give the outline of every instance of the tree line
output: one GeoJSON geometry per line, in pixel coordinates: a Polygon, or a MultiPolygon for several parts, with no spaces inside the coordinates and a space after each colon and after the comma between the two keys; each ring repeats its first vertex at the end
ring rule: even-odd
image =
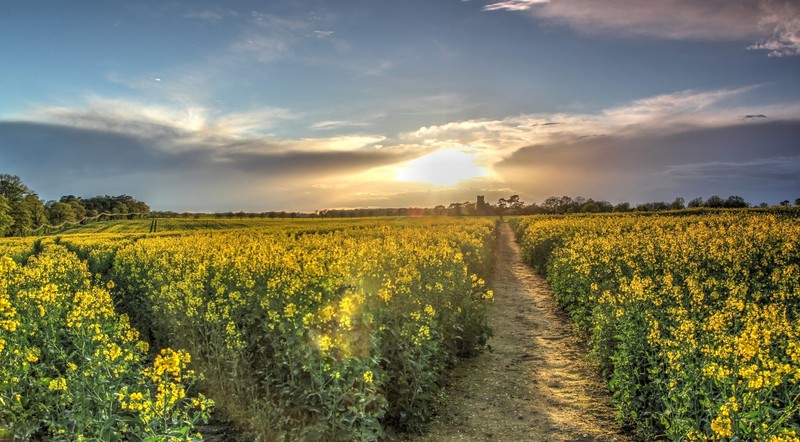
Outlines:
{"type": "MultiPolygon", "coordinates": [[[[454,202],[447,205],[438,205],[432,208],[386,208],[364,209],[327,209],[317,212],[311,216],[343,218],[350,217],[377,216],[452,216],[497,215],[563,214],[576,213],[646,212],[650,212],[699,208],[728,208],[769,207],[765,202],[756,206],[749,203],[741,196],[733,195],[726,198],[714,195],[705,200],[701,197],[695,198],[686,203],[685,198],[679,197],[670,202],[658,201],[641,203],[633,205],[628,202],[613,203],[603,200],[596,200],[591,198],[562,196],[550,196],[540,203],[525,204],[517,194],[506,198],[500,198],[496,204],[485,203],[480,196],[477,201],[454,202]]],[[[793,205],[789,200],[784,200],[778,205],[783,206],[793,205]]],[[[794,206],[800,206],[800,197],[794,200],[794,206]]]]}
{"type": "MultiPolygon", "coordinates": [[[[751,205],[742,196],[732,195],[724,199],[718,195],[713,195],[705,200],[701,197],[695,198],[686,203],[684,198],[678,197],[671,202],[660,201],[640,203],[635,205],[625,202],[615,204],[602,200],[595,200],[591,198],[563,196],[559,197],[553,196],[547,198],[540,204],[535,203],[516,208],[513,212],[519,214],[552,214],[585,213],[632,212],[648,212],[702,208],[709,208],[713,209],[726,208],[732,209],[754,207],[769,207],[766,203],[762,203],[757,206],[751,205]]],[[[779,206],[791,206],[790,200],[783,200],[779,206]]],[[[800,197],[794,200],[795,206],[800,206],[800,197]]]]}
{"type": "Polygon", "coordinates": [[[99,219],[101,214],[121,215],[126,214],[139,214],[127,217],[140,216],[149,213],[149,206],[145,203],[127,195],[113,196],[97,196],[89,198],[83,198],[72,195],[63,196],[58,201],[52,200],[45,202],[40,199],[36,193],[23,183],[18,176],[6,174],[0,174],[0,236],[22,236],[47,226],[57,226],[99,219]]]}

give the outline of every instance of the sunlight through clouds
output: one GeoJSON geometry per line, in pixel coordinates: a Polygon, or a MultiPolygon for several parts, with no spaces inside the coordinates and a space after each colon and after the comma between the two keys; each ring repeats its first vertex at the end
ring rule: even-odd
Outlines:
{"type": "Polygon", "coordinates": [[[488,170],[476,164],[476,155],[462,150],[441,150],[430,154],[417,158],[406,163],[396,169],[396,180],[428,183],[441,186],[448,186],[457,184],[463,181],[486,176],[488,170]]]}

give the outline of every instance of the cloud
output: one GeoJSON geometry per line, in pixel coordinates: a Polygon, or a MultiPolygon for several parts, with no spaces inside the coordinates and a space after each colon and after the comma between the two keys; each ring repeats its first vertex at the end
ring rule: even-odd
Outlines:
{"type": "Polygon", "coordinates": [[[551,0],[508,0],[486,5],[482,10],[486,11],[507,10],[512,11],[524,11],[530,9],[533,5],[547,3],[551,0]]]}
{"type": "Polygon", "coordinates": [[[332,36],[334,33],[334,31],[329,31],[315,30],[314,32],[313,30],[313,35],[318,38],[326,38],[332,36]]]}
{"type": "Polygon", "coordinates": [[[736,103],[756,88],[751,86],[735,89],[723,89],[708,91],[683,91],[640,99],[595,113],[524,114],[498,120],[476,119],[425,127],[400,135],[403,142],[430,145],[468,146],[496,159],[502,158],[522,147],[532,145],[543,145],[611,134],[637,136],[648,134],[674,133],[700,127],[715,127],[735,125],[742,122],[741,115],[753,115],[752,110],[758,110],[760,114],[769,114],[774,119],[796,119],[800,112],[800,103],[779,104],[754,107],[736,103]]]}
{"type": "Polygon", "coordinates": [[[239,15],[239,13],[235,11],[221,8],[216,8],[190,12],[183,16],[187,18],[196,19],[213,22],[218,22],[230,17],[235,17],[239,15]]]}
{"type": "Polygon", "coordinates": [[[617,201],[670,201],[677,196],[687,197],[737,194],[754,203],[767,199],[775,202],[791,197],[800,186],[799,159],[795,140],[800,134],[800,120],[721,127],[695,128],[673,134],[599,137],[557,142],[544,146],[523,147],[494,166],[504,178],[506,185],[530,200],[540,201],[550,195],[580,195],[617,201]]]}
{"type": "Polygon", "coordinates": [[[725,183],[740,180],[746,180],[752,184],[756,184],[781,180],[796,184],[796,188],[800,188],[800,156],[776,156],[778,157],[757,158],[746,161],[727,161],[721,160],[698,163],[682,164],[667,166],[659,175],[673,180],[684,181],[695,181],[700,183],[717,182],[725,183]]]}
{"type": "Polygon", "coordinates": [[[800,55],[800,4],[789,2],[773,1],[762,2],[762,14],[759,21],[759,27],[767,32],[771,31],[771,35],[760,42],[748,47],[749,49],[770,51],[769,56],[779,57],[800,55]]]}
{"type": "Polygon", "coordinates": [[[323,139],[271,140],[261,138],[198,140],[199,136],[178,131],[166,135],[160,132],[158,144],[141,132],[108,130],[102,128],[37,122],[7,122],[0,122],[0,137],[3,141],[0,158],[4,171],[19,175],[45,199],[56,199],[67,193],[85,196],[99,194],[130,194],[149,202],[155,209],[172,210],[264,210],[269,207],[288,210],[312,210],[326,205],[325,201],[312,199],[284,201],[282,195],[319,182],[328,183],[349,182],[351,188],[362,185],[354,177],[371,169],[390,166],[413,158],[413,153],[404,150],[369,148],[370,144],[384,139],[376,136],[346,136],[323,139]],[[277,201],[285,202],[272,206],[277,201]]]}
{"type": "Polygon", "coordinates": [[[156,141],[163,140],[168,144],[179,145],[175,140],[190,140],[194,143],[210,145],[238,140],[244,137],[263,135],[266,130],[286,121],[297,117],[287,109],[265,107],[245,112],[237,112],[218,114],[208,108],[198,105],[181,106],[148,104],[132,101],[89,96],[83,108],[51,107],[40,106],[23,115],[24,120],[40,121],[78,128],[123,134],[156,141]]]}
{"type": "Polygon", "coordinates": [[[749,49],[770,50],[770,56],[800,55],[800,5],[795,2],[772,0],[708,0],[700,2],[692,0],[666,0],[650,2],[630,0],[509,0],[486,5],[483,11],[523,11],[537,18],[572,27],[582,32],[593,33],[611,33],[633,36],[649,36],[674,39],[705,40],[711,41],[744,40],[755,41],[749,49]]]}
{"type": "MultiPolygon", "coordinates": [[[[89,97],[81,108],[39,107],[17,117],[17,121],[0,121],[0,161],[6,172],[16,173],[46,198],[57,198],[63,194],[128,193],[146,200],[157,209],[182,210],[311,210],[328,207],[434,205],[474,198],[472,193],[503,196],[516,193],[531,203],[555,194],[583,195],[612,200],[648,201],[710,193],[737,193],[749,200],[785,199],[800,186],[797,176],[800,103],[759,105],[745,104],[754,87],[705,91],[681,91],[641,99],[599,111],[516,115],[498,119],[474,119],[421,127],[414,131],[396,134],[350,132],[318,137],[280,137],[269,131],[298,117],[285,109],[267,107],[246,112],[224,113],[200,106],[151,105],[116,99],[89,97]],[[485,176],[440,189],[429,184],[398,181],[400,169],[416,159],[447,154],[458,151],[470,157],[470,167],[486,171],[485,176]]],[[[317,130],[353,128],[366,121],[326,120],[313,125],[317,130]]],[[[433,103],[449,102],[446,96],[432,99],[433,103]]]]}
{"type": "Polygon", "coordinates": [[[336,120],[325,120],[312,124],[309,128],[316,130],[331,130],[343,128],[348,127],[357,127],[368,126],[370,123],[363,121],[336,120]]]}

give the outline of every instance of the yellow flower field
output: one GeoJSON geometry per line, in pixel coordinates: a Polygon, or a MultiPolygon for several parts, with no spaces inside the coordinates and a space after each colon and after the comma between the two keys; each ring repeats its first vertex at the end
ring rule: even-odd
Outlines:
{"type": "Polygon", "coordinates": [[[514,221],[526,259],[546,275],[559,302],[571,315],[580,330],[589,337],[592,350],[609,383],[620,418],[634,425],[643,439],[797,441],[800,434],[800,225],[796,219],[769,214],[727,213],[714,215],[678,216],[569,216],[561,218],[523,217],[514,221]]]}
{"type": "Polygon", "coordinates": [[[387,428],[413,431],[431,417],[431,406],[443,382],[446,368],[458,357],[479,352],[489,335],[484,309],[493,294],[484,287],[494,240],[493,219],[412,219],[399,223],[371,222],[334,222],[239,229],[158,234],[110,234],[70,235],[0,242],[3,282],[0,286],[1,400],[14,408],[0,407],[0,425],[23,438],[137,440],[147,437],[182,440],[198,438],[196,424],[214,408],[240,430],[260,440],[284,439],[373,440],[385,436],[387,428]],[[120,416],[117,428],[103,428],[108,416],[120,416]],[[42,339],[32,343],[30,330],[42,339]]]}

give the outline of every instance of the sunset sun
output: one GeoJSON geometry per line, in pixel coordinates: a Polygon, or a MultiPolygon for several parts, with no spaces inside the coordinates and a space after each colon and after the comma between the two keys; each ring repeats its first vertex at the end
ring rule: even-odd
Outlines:
{"type": "Polygon", "coordinates": [[[487,170],[476,163],[476,155],[462,150],[442,150],[417,158],[406,163],[396,169],[396,181],[420,182],[443,186],[450,186],[466,180],[487,176],[487,170]]]}

